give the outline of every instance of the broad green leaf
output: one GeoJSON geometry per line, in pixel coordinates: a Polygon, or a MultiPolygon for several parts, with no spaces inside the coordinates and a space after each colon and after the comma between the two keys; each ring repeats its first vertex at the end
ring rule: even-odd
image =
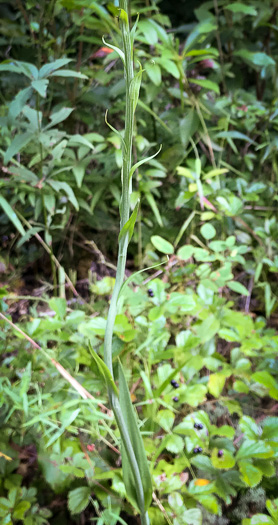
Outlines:
{"type": "Polygon", "coordinates": [[[54,310],[57,315],[60,319],[64,319],[65,315],[66,315],[67,305],[66,301],[64,298],[58,297],[52,297],[49,301],[49,305],[52,310],[54,310]]]}
{"type": "Polygon", "coordinates": [[[207,390],[206,386],[201,384],[195,384],[197,385],[192,385],[187,387],[186,391],[181,396],[181,401],[191,406],[192,407],[196,407],[205,400],[206,396],[207,390]]]}
{"type": "Polygon", "coordinates": [[[5,198],[1,195],[0,196],[0,205],[7,216],[14,225],[21,235],[23,236],[25,235],[25,231],[22,225],[13,209],[5,198]]]}
{"type": "Polygon", "coordinates": [[[219,450],[214,448],[211,457],[211,461],[214,468],[219,469],[230,469],[234,467],[235,463],[235,459],[229,450],[222,449],[222,455],[220,458],[218,455],[219,450]]]}
{"type": "Polygon", "coordinates": [[[207,224],[203,224],[200,230],[201,233],[203,237],[207,240],[209,240],[215,237],[216,233],[216,228],[215,230],[214,226],[209,223],[205,223],[207,224]]]}
{"type": "Polygon", "coordinates": [[[49,80],[47,79],[38,79],[40,80],[36,80],[32,81],[31,85],[37,92],[41,97],[45,98],[46,96],[47,89],[49,82],[49,80]]]}
{"type": "Polygon", "coordinates": [[[44,65],[39,71],[39,78],[45,78],[58,69],[62,67],[72,61],[72,59],[64,58],[62,58],[49,63],[44,65]]]}
{"type": "Polygon", "coordinates": [[[177,454],[181,453],[185,446],[185,442],[180,436],[173,434],[166,437],[165,446],[166,450],[167,450],[173,454],[177,454]]]}
{"type": "Polygon", "coordinates": [[[227,375],[220,372],[217,373],[211,374],[210,373],[208,385],[208,390],[210,394],[217,398],[219,397],[224,387],[227,375]]]}
{"type": "Polygon", "coordinates": [[[187,260],[193,255],[194,251],[194,247],[190,245],[184,245],[179,249],[177,254],[179,258],[186,261],[187,260]]]}
{"type": "Polygon", "coordinates": [[[270,56],[263,52],[253,52],[249,51],[246,49],[242,49],[234,52],[234,56],[238,56],[245,60],[249,63],[251,63],[256,66],[260,67],[275,66],[275,62],[274,59],[270,57],[270,56]]]}
{"type": "Polygon", "coordinates": [[[69,200],[72,204],[76,210],[79,210],[79,205],[77,200],[72,189],[69,185],[68,183],[49,179],[47,182],[54,190],[58,192],[63,191],[67,194],[69,200]]]}
{"type": "Polygon", "coordinates": [[[166,240],[161,237],[157,235],[155,235],[151,237],[151,241],[155,248],[162,253],[167,254],[172,254],[174,253],[174,249],[173,245],[166,240]]]}
{"type": "Polygon", "coordinates": [[[164,409],[166,410],[159,410],[157,414],[156,419],[158,423],[165,431],[165,432],[169,433],[174,423],[175,417],[174,413],[170,410],[168,409],[164,409]]]}
{"type": "Polygon", "coordinates": [[[49,75],[51,77],[67,77],[83,79],[88,79],[87,75],[85,75],[79,72],[71,70],[59,70],[54,72],[49,75]]]}
{"type": "Polygon", "coordinates": [[[39,181],[38,177],[31,171],[22,165],[19,166],[11,166],[9,171],[13,174],[20,178],[21,183],[22,182],[32,183],[32,185],[37,184],[39,181]]]}
{"type": "Polygon", "coordinates": [[[236,281],[230,281],[226,283],[229,288],[233,291],[240,294],[245,296],[249,296],[249,292],[247,288],[243,285],[240,283],[236,281]]]}
{"type": "Polygon", "coordinates": [[[164,70],[165,70],[171,75],[175,78],[178,79],[180,78],[180,72],[176,64],[171,60],[162,56],[161,58],[156,58],[156,62],[160,65],[161,65],[164,70]]]}
{"type": "Polygon", "coordinates": [[[63,107],[63,108],[54,113],[51,114],[50,117],[51,122],[43,129],[45,130],[49,129],[64,121],[64,120],[68,118],[68,116],[72,113],[73,109],[74,108],[69,108],[63,107]]]}
{"type": "Polygon", "coordinates": [[[142,32],[145,38],[146,42],[150,45],[156,45],[158,41],[158,37],[156,29],[152,25],[148,20],[143,20],[138,23],[138,32],[142,32]]]}
{"type": "Polygon", "coordinates": [[[81,514],[85,509],[88,505],[90,500],[91,494],[91,488],[86,486],[82,487],[79,487],[70,491],[68,494],[68,507],[72,515],[73,514],[81,514]]]}
{"type": "Polygon", "coordinates": [[[197,334],[201,339],[203,343],[210,340],[219,330],[220,326],[220,324],[219,320],[215,318],[214,314],[210,314],[202,323],[196,326],[195,330],[197,334]]]}
{"type": "Polygon", "coordinates": [[[240,13],[253,16],[257,16],[257,12],[255,8],[251,6],[244,4],[240,2],[235,2],[225,6],[225,9],[232,11],[234,13],[240,13]]]}
{"type": "Polygon", "coordinates": [[[24,516],[28,509],[29,510],[31,506],[31,503],[28,501],[20,501],[15,507],[13,511],[13,519],[18,520],[23,520],[24,523],[24,516]]]}
{"type": "Polygon", "coordinates": [[[265,371],[260,371],[262,372],[256,372],[251,376],[252,380],[263,385],[264,387],[269,389],[269,394],[273,399],[278,400],[278,384],[269,372],[265,371]]]}
{"type": "Polygon", "coordinates": [[[243,520],[243,525],[262,525],[266,524],[271,525],[277,525],[277,522],[275,522],[268,516],[264,514],[255,514],[251,519],[247,520],[243,520]]]}
{"type": "Polygon", "coordinates": [[[118,396],[118,391],[117,387],[109,370],[107,366],[104,362],[93,349],[92,350],[90,343],[89,345],[89,349],[92,356],[104,381],[105,381],[107,388],[112,388],[116,395],[118,396]]]}
{"type": "Polygon", "coordinates": [[[272,517],[274,519],[278,521],[278,498],[274,500],[273,501],[269,500],[266,501],[266,507],[269,513],[272,517]]]}
{"type": "Polygon", "coordinates": [[[94,150],[94,147],[90,141],[85,137],[79,134],[76,134],[71,136],[68,142],[69,146],[70,144],[75,145],[82,145],[87,147],[91,149],[92,150],[94,150]]]}
{"type": "Polygon", "coordinates": [[[220,90],[218,85],[214,82],[207,79],[202,79],[188,78],[188,81],[194,84],[196,84],[204,88],[217,93],[218,94],[220,94],[220,90]]]}
{"type": "Polygon", "coordinates": [[[272,448],[267,444],[263,441],[256,441],[256,442],[249,440],[245,440],[238,451],[236,457],[237,461],[242,459],[253,458],[261,458],[263,459],[271,457],[274,455],[272,448]]]}
{"type": "MultiPolygon", "coordinates": [[[[147,510],[151,503],[152,499],[152,483],[147,459],[141,434],[138,427],[138,422],[136,417],[134,408],[131,402],[129,390],[121,363],[119,361],[119,395],[120,405],[133,449],[137,462],[143,487],[145,502],[145,510],[147,510]]],[[[131,501],[138,507],[136,488],[136,480],[134,480],[130,465],[128,459],[127,453],[124,442],[122,442],[122,463],[124,480],[127,493],[131,501]]]]}
{"type": "Polygon", "coordinates": [[[241,473],[242,478],[247,485],[251,487],[254,487],[259,484],[262,479],[262,472],[249,461],[247,460],[242,460],[238,462],[239,469],[241,473]]]}
{"type": "Polygon", "coordinates": [[[160,86],[161,82],[161,70],[158,64],[156,64],[153,60],[145,63],[144,67],[150,79],[156,86],[160,86]]]}
{"type": "Polygon", "coordinates": [[[10,103],[8,115],[8,120],[11,124],[21,112],[22,111],[24,106],[31,96],[33,92],[32,88],[30,86],[18,92],[16,96],[12,102],[10,103]]]}
{"type": "MultiPolygon", "coordinates": [[[[202,513],[200,509],[196,508],[194,509],[185,510],[182,515],[182,519],[186,521],[183,522],[187,524],[185,525],[202,525],[202,513]]],[[[175,525],[178,525],[179,521],[180,520],[176,521],[175,520],[175,525]]]]}
{"type": "Polygon", "coordinates": [[[24,132],[26,133],[19,134],[15,137],[5,153],[4,158],[4,164],[6,164],[30,142],[34,136],[35,135],[31,132],[24,132]]]}
{"type": "Polygon", "coordinates": [[[121,230],[119,236],[118,240],[120,241],[127,233],[128,235],[128,241],[130,241],[132,237],[137,217],[140,202],[139,199],[130,217],[121,230]]]}
{"type": "Polygon", "coordinates": [[[206,180],[213,178],[213,177],[225,174],[229,172],[229,170],[225,168],[220,168],[218,169],[214,169],[204,174],[203,179],[206,180]]]}

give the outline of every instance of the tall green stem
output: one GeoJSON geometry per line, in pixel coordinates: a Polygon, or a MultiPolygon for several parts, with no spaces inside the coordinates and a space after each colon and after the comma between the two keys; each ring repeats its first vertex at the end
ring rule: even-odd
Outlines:
{"type": "MultiPolygon", "coordinates": [[[[125,60],[125,75],[126,97],[124,142],[122,146],[122,192],[120,208],[120,229],[122,229],[129,219],[130,211],[130,196],[131,184],[129,178],[131,167],[134,116],[133,103],[130,94],[131,83],[134,76],[133,65],[132,39],[130,34],[129,23],[126,23],[120,16],[120,21],[123,44],[123,49],[125,60]]],[[[113,332],[117,311],[117,303],[120,291],[124,280],[129,235],[128,231],[119,239],[117,267],[115,284],[110,304],[107,320],[104,342],[104,360],[113,378],[114,376],[113,370],[112,347],[113,332]]],[[[119,399],[112,388],[108,387],[109,401],[115,417],[127,455],[129,463],[136,485],[137,500],[140,511],[142,525],[149,525],[149,519],[148,514],[145,510],[144,492],[140,472],[127,427],[120,405],[119,399]]],[[[128,4],[127,0],[120,0],[120,9],[124,11],[128,17],[128,4]]]]}
{"type": "MultiPolygon", "coordinates": [[[[131,167],[133,131],[133,123],[134,119],[133,115],[132,102],[129,95],[130,91],[130,84],[134,75],[133,68],[132,46],[130,32],[126,30],[125,24],[121,21],[121,27],[123,39],[123,44],[125,59],[126,104],[125,111],[125,121],[124,144],[122,148],[122,159],[123,163],[122,170],[122,195],[120,209],[121,216],[120,225],[121,230],[129,219],[130,205],[129,180],[129,175],[131,167]]],[[[113,331],[117,309],[117,302],[120,290],[124,280],[128,241],[128,233],[120,239],[119,244],[116,278],[115,284],[110,304],[107,321],[107,325],[104,343],[104,360],[110,371],[113,377],[112,354],[112,343],[113,331]]],[[[127,0],[120,0],[120,7],[128,14],[128,9],[127,0]]]]}

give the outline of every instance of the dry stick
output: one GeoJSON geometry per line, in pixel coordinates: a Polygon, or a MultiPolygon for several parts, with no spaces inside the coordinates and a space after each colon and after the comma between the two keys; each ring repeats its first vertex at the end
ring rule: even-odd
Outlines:
{"type": "Polygon", "coordinates": [[[168,525],[172,525],[172,522],[169,517],[167,513],[165,508],[163,506],[161,502],[157,497],[154,491],[152,495],[152,496],[157,505],[163,514],[168,524],[168,525]]]}

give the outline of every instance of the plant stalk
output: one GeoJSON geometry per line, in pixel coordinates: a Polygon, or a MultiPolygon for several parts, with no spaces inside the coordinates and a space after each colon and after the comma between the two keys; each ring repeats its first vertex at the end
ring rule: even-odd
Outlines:
{"type": "MultiPolygon", "coordinates": [[[[130,95],[130,90],[131,82],[134,76],[133,63],[133,47],[130,33],[129,24],[124,23],[120,16],[120,24],[122,35],[125,64],[124,70],[126,91],[125,121],[124,142],[122,146],[122,193],[120,207],[120,231],[128,221],[130,214],[130,199],[131,185],[129,178],[131,167],[134,118],[132,101],[130,95]]],[[[108,313],[104,342],[104,360],[113,378],[114,376],[113,369],[112,346],[113,332],[117,310],[117,304],[120,291],[124,281],[129,235],[128,230],[119,240],[116,278],[108,313]]],[[[142,525],[150,525],[148,514],[145,510],[145,502],[143,486],[137,460],[133,448],[126,423],[120,406],[119,399],[111,387],[108,387],[109,401],[115,417],[121,436],[122,442],[125,448],[132,473],[136,484],[136,490],[142,525]]],[[[120,8],[128,15],[128,0],[120,0],[120,8]]]]}

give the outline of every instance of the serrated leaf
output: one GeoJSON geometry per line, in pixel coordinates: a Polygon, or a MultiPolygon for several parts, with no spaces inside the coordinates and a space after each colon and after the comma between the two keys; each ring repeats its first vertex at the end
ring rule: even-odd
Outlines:
{"type": "MultiPolygon", "coordinates": [[[[141,478],[143,488],[145,504],[145,510],[149,509],[152,499],[152,483],[147,459],[141,434],[139,430],[134,408],[131,402],[129,390],[121,363],[119,361],[119,395],[120,405],[137,462],[141,478]]],[[[127,453],[123,440],[122,451],[122,464],[124,481],[127,493],[130,499],[139,510],[139,503],[137,500],[136,481],[134,479],[128,459],[127,453]]]]}
{"type": "Polygon", "coordinates": [[[71,513],[74,514],[79,514],[85,510],[89,503],[91,494],[91,489],[88,487],[79,487],[70,491],[68,494],[68,507],[71,513]]]}
{"type": "Polygon", "coordinates": [[[254,487],[259,484],[262,479],[262,473],[259,468],[255,467],[250,461],[246,460],[242,460],[238,462],[239,470],[240,470],[243,481],[250,487],[254,487]]]}
{"type": "Polygon", "coordinates": [[[237,461],[242,459],[251,458],[259,458],[263,459],[271,457],[274,455],[272,448],[263,441],[256,441],[256,442],[249,440],[245,440],[238,451],[236,457],[237,461]]]}
{"type": "Polygon", "coordinates": [[[223,455],[220,457],[218,457],[218,452],[220,452],[216,449],[214,449],[212,453],[211,460],[213,467],[217,469],[229,469],[234,467],[235,463],[235,459],[229,450],[222,450],[223,455]]]}
{"type": "Polygon", "coordinates": [[[178,454],[181,453],[184,448],[185,444],[183,439],[180,436],[172,434],[173,435],[167,436],[167,438],[165,444],[165,449],[174,454],[178,454]]]}

